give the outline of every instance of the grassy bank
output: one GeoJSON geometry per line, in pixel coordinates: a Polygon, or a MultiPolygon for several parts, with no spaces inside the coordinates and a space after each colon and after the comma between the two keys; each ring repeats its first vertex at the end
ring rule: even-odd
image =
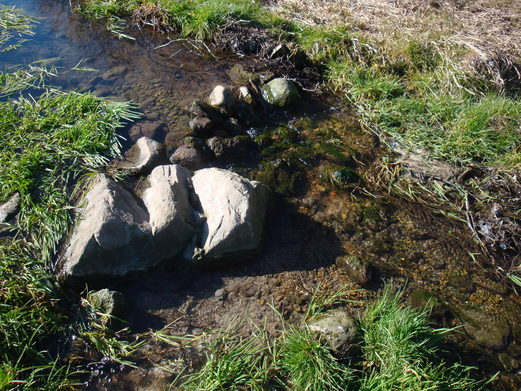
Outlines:
{"type": "Polygon", "coordinates": [[[419,310],[401,305],[401,293],[390,284],[381,293],[374,303],[368,305],[358,324],[359,334],[356,340],[345,354],[332,350],[326,338],[313,333],[307,326],[307,322],[318,320],[327,314],[327,307],[311,303],[315,310],[307,313],[307,317],[301,325],[284,325],[279,335],[270,342],[265,331],[261,327],[255,335],[239,339],[235,333],[223,335],[212,343],[207,361],[200,371],[186,377],[180,389],[216,391],[249,389],[258,390],[272,389],[301,391],[306,390],[326,391],[363,390],[371,391],[456,390],[482,390],[486,388],[485,383],[472,380],[472,368],[443,361],[442,342],[451,331],[447,329],[435,329],[428,324],[428,309],[419,310]]]}
{"type": "MultiPolygon", "coordinates": [[[[35,66],[10,73],[0,72],[0,127],[2,134],[0,145],[0,200],[4,201],[16,195],[20,198],[15,216],[2,225],[0,246],[0,389],[48,390],[65,389],[71,385],[70,370],[58,357],[51,341],[68,333],[70,326],[69,315],[60,299],[61,293],[51,273],[53,256],[56,252],[56,247],[71,225],[75,192],[88,174],[102,168],[110,158],[119,155],[119,143],[116,131],[123,121],[133,116],[128,103],[111,103],[86,93],[66,92],[43,85],[50,71],[35,66]]],[[[30,34],[33,21],[15,9],[0,7],[0,50],[15,50],[30,34]]]]}
{"type": "MultiPolygon", "coordinates": [[[[408,148],[425,150],[430,157],[461,165],[476,164],[507,169],[516,168],[521,164],[519,134],[521,107],[519,98],[520,88],[516,54],[495,52],[495,57],[485,56],[482,50],[466,41],[453,39],[448,32],[439,29],[427,34],[397,38],[392,45],[392,34],[381,42],[372,42],[349,25],[311,26],[280,18],[254,2],[241,0],[225,1],[177,1],[163,0],[156,2],[129,0],[117,2],[102,0],[83,0],[81,9],[85,15],[99,19],[121,17],[130,17],[135,22],[198,38],[209,38],[221,27],[233,20],[246,19],[264,27],[302,47],[313,59],[325,66],[327,82],[358,108],[366,125],[382,134],[390,135],[408,148]]],[[[429,15],[424,15],[426,19],[417,29],[428,29],[429,15]]]]}

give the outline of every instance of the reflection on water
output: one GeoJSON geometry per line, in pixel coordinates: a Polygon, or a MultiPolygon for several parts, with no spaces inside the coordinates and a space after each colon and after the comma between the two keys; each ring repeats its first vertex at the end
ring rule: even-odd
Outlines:
{"type": "Polygon", "coordinates": [[[214,86],[219,83],[226,83],[227,77],[224,71],[224,67],[196,54],[194,48],[177,43],[172,43],[162,48],[154,49],[165,41],[156,41],[150,36],[137,31],[129,32],[137,40],[118,39],[98,26],[87,23],[79,15],[71,14],[68,1],[24,0],[0,0],[0,4],[21,8],[31,15],[41,18],[35,29],[35,35],[19,49],[8,53],[0,54],[0,63],[3,69],[9,69],[38,61],[42,64],[54,65],[58,69],[59,77],[51,82],[70,90],[89,90],[100,96],[123,100],[131,100],[135,102],[144,116],[142,121],[153,127],[162,129],[159,141],[166,141],[170,145],[188,132],[188,124],[187,109],[194,99],[203,97],[214,86]],[[50,60],[41,62],[43,58],[50,60]]]}

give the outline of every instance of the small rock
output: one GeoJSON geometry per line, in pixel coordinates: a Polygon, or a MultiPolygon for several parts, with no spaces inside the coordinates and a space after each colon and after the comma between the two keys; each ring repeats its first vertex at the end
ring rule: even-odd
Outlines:
{"type": "Polygon", "coordinates": [[[227,291],[223,288],[219,288],[221,289],[216,290],[214,294],[215,297],[221,300],[225,300],[227,296],[227,291]]]}
{"type": "Polygon", "coordinates": [[[156,166],[166,163],[166,159],[165,155],[166,151],[164,145],[147,137],[143,137],[138,139],[136,143],[125,153],[125,158],[123,161],[116,163],[116,168],[122,169],[129,172],[131,174],[138,175],[147,174],[156,166]]]}
{"type": "Polygon", "coordinates": [[[283,78],[277,78],[262,86],[262,93],[265,100],[272,105],[282,108],[288,108],[296,105],[302,101],[297,85],[293,81],[283,78]]]}
{"type": "Polygon", "coordinates": [[[347,351],[351,345],[358,343],[359,331],[358,322],[349,313],[339,308],[328,313],[316,320],[308,324],[309,329],[323,337],[329,344],[332,349],[336,351],[347,351]]]}
{"type": "Polygon", "coordinates": [[[21,200],[19,193],[14,193],[8,200],[0,204],[0,228],[6,224],[10,218],[12,218],[18,211],[20,206],[21,200]]]}
{"type": "Polygon", "coordinates": [[[214,88],[209,97],[209,102],[211,106],[219,108],[225,111],[231,111],[235,103],[235,98],[231,89],[221,85],[219,85],[214,88]]]}
{"type": "Polygon", "coordinates": [[[118,317],[122,317],[128,307],[128,303],[126,298],[121,292],[110,290],[105,288],[98,291],[94,291],[89,293],[87,297],[87,301],[93,306],[96,311],[106,315],[109,315],[118,317]]]}
{"type": "Polygon", "coordinates": [[[243,101],[248,104],[252,104],[253,102],[253,97],[249,89],[245,86],[241,86],[239,89],[239,95],[242,101],[243,101]]]}
{"type": "Polygon", "coordinates": [[[336,258],[336,265],[345,271],[346,271],[350,278],[356,282],[363,286],[367,284],[371,281],[373,273],[373,268],[370,262],[355,255],[349,255],[336,258]]]}
{"type": "Polygon", "coordinates": [[[273,59],[289,55],[290,54],[290,50],[289,49],[285,44],[279,44],[273,49],[269,57],[273,59]]]}
{"type": "Polygon", "coordinates": [[[235,64],[227,73],[233,84],[238,85],[242,84],[246,84],[250,82],[250,80],[254,82],[259,80],[259,76],[254,73],[246,71],[240,64],[235,64]]]}
{"type": "Polygon", "coordinates": [[[346,186],[350,184],[359,182],[360,179],[358,175],[354,170],[347,168],[342,168],[331,173],[331,178],[334,183],[339,186],[346,186]]]}
{"type": "Polygon", "coordinates": [[[198,170],[207,166],[209,161],[208,154],[206,154],[200,149],[192,146],[186,145],[182,145],[178,147],[170,158],[171,163],[180,165],[188,169],[193,171],[198,170]]]}
{"type": "Polygon", "coordinates": [[[212,121],[209,118],[196,116],[189,121],[189,127],[194,133],[197,137],[211,137],[211,130],[214,125],[212,121]]]}

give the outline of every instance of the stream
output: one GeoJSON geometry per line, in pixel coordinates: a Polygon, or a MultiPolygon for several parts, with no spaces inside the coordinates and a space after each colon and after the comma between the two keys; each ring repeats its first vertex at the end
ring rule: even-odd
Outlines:
{"type": "MultiPolygon", "coordinates": [[[[371,188],[369,178],[389,153],[374,136],[361,130],[354,114],[347,109],[335,107],[335,98],[312,96],[297,114],[288,114],[262,129],[251,129],[258,141],[269,137],[270,142],[253,162],[234,162],[225,166],[270,185],[277,190],[272,204],[262,253],[254,259],[208,270],[157,270],[127,281],[115,282],[113,287],[126,295],[132,306],[127,318],[132,334],[167,328],[170,335],[199,335],[208,330],[225,329],[240,319],[250,319],[258,324],[265,323],[268,330],[275,331],[281,322],[270,306],[277,308],[289,322],[301,320],[307,303],[315,292],[349,291],[355,300],[371,299],[386,280],[392,279],[405,284],[409,303],[421,306],[431,297],[437,298],[433,316],[436,324],[459,328],[451,339],[449,348],[461,356],[464,362],[478,366],[486,376],[499,372],[498,389],[521,390],[521,325],[520,321],[521,299],[496,278],[464,224],[440,215],[428,208],[390,197],[371,188]],[[357,256],[371,264],[375,275],[363,290],[336,259],[347,255],[357,256]],[[354,187],[337,185],[332,174],[345,166],[353,170],[363,179],[354,187]]],[[[247,64],[251,59],[201,51],[182,40],[165,45],[165,40],[148,32],[130,30],[135,40],[118,39],[96,23],[90,23],[70,11],[69,2],[61,0],[0,0],[0,4],[19,7],[39,19],[34,36],[15,52],[0,54],[0,65],[7,70],[33,63],[56,66],[58,75],[49,82],[68,90],[87,90],[109,99],[133,101],[143,117],[122,131],[125,149],[143,134],[166,144],[170,152],[190,133],[188,108],[195,99],[204,99],[217,84],[233,85],[228,72],[234,63],[247,64]]],[[[150,339],[136,354],[137,368],[123,367],[104,361],[92,366],[83,388],[89,390],[167,390],[171,381],[184,368],[196,368],[204,358],[203,348],[197,345],[181,348],[150,339]]],[[[361,311],[363,304],[353,304],[353,312],[361,311]]],[[[253,326],[244,323],[245,332],[253,326]]]]}

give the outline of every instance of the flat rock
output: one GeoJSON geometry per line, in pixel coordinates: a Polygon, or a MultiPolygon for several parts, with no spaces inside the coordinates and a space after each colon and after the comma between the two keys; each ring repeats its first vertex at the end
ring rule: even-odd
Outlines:
{"type": "Polygon", "coordinates": [[[166,151],[164,145],[147,137],[143,137],[138,139],[136,143],[126,152],[124,160],[116,164],[117,168],[122,169],[134,175],[147,174],[156,166],[166,162],[166,151]]]}
{"type": "Polygon", "coordinates": [[[141,250],[146,243],[150,235],[150,228],[146,211],[139,206],[135,199],[123,186],[103,175],[98,175],[84,200],[85,205],[65,252],[61,273],[66,277],[82,277],[100,275],[123,275],[136,270],[144,270],[153,262],[142,257],[141,250]]]}
{"type": "Polygon", "coordinates": [[[255,251],[260,247],[268,201],[268,191],[266,187],[258,182],[248,180],[230,171],[216,168],[210,168],[197,171],[192,178],[194,190],[198,196],[206,222],[203,230],[201,244],[201,252],[205,258],[214,259],[224,258],[233,254],[255,251]]]}

